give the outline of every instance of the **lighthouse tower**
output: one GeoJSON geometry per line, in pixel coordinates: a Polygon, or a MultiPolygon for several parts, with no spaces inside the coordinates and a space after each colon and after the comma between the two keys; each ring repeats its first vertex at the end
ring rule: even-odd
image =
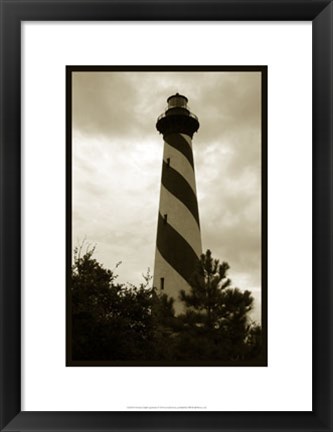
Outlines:
{"type": "Polygon", "coordinates": [[[198,119],[189,109],[187,105],[188,100],[185,96],[178,94],[170,96],[167,100],[168,105],[165,112],[157,120],[156,128],[163,135],[164,145],[157,236],[153,285],[175,300],[174,306],[176,314],[181,314],[183,307],[179,299],[180,290],[189,291],[189,282],[199,257],[202,252],[199,218],[192,147],[192,137],[199,127],[198,119]]]}

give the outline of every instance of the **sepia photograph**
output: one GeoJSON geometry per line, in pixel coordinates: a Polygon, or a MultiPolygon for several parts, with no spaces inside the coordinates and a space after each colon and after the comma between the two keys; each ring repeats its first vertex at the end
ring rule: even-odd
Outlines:
{"type": "Polygon", "coordinates": [[[67,110],[67,173],[66,190],[67,210],[66,365],[73,366],[267,366],[267,68],[263,66],[176,66],[119,67],[99,66],[67,66],[66,86],[67,110]]]}

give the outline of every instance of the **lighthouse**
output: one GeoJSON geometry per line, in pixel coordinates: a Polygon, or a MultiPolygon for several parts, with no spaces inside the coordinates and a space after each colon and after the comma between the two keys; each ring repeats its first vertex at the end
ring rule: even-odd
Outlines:
{"type": "Polygon", "coordinates": [[[166,111],[158,117],[156,127],[163,136],[164,142],[157,234],[154,271],[153,285],[158,289],[174,299],[174,306],[176,314],[182,313],[183,309],[179,296],[181,290],[188,292],[190,288],[190,280],[202,250],[199,216],[196,188],[194,163],[192,147],[193,134],[199,129],[199,122],[197,117],[189,110],[187,97],[177,93],[168,98],[166,111]]]}

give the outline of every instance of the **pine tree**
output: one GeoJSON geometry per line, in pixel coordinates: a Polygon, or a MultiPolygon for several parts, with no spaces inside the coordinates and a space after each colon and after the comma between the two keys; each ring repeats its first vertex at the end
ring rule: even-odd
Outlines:
{"type": "Polygon", "coordinates": [[[245,359],[249,349],[247,342],[251,326],[248,315],[253,306],[253,298],[250,292],[231,287],[231,281],[227,275],[229,268],[228,263],[214,259],[210,250],[201,255],[197,268],[192,276],[190,292],[181,291],[180,298],[186,305],[186,311],[181,318],[184,324],[184,333],[178,348],[178,354],[182,358],[197,357],[194,359],[202,359],[215,360],[219,359],[228,360],[236,360],[245,359]]]}
{"type": "Polygon", "coordinates": [[[193,274],[191,282],[191,290],[189,294],[182,290],[180,294],[181,299],[189,309],[187,314],[189,319],[195,323],[201,324],[208,329],[216,328],[224,314],[224,290],[230,286],[231,280],[226,276],[229,266],[226,262],[219,263],[219,260],[212,258],[211,250],[207,250],[206,254],[202,254],[198,263],[196,271],[193,274]]]}

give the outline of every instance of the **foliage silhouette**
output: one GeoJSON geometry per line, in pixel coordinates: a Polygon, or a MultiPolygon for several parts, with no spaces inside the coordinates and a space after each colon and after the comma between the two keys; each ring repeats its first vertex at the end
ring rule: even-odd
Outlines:
{"type": "Polygon", "coordinates": [[[89,250],[81,257],[77,248],[74,254],[74,264],[72,270],[71,302],[72,308],[72,352],[73,360],[137,360],[144,359],[150,346],[151,320],[152,290],[147,288],[149,281],[149,274],[144,282],[139,288],[116,283],[116,277],[111,270],[106,269],[93,258],[94,248],[89,250]]]}
{"type": "Polygon", "coordinates": [[[177,354],[178,358],[184,360],[196,359],[212,361],[216,360],[235,361],[247,360],[260,353],[259,345],[262,336],[260,327],[250,322],[248,313],[252,310],[254,300],[249,291],[242,292],[237,288],[231,288],[231,280],[226,276],[230,266],[225,262],[220,263],[219,260],[213,258],[210,249],[201,256],[191,281],[191,290],[188,292],[180,291],[180,299],[185,305],[185,313],[178,318],[183,321],[183,329],[180,336],[177,354]]]}
{"type": "Polygon", "coordinates": [[[194,271],[189,292],[180,291],[180,299],[184,305],[184,314],[175,316],[173,299],[151,287],[151,277],[148,271],[139,287],[117,283],[117,275],[111,270],[105,268],[93,257],[95,248],[89,246],[84,254],[81,248],[75,248],[70,294],[71,316],[71,338],[72,360],[101,361],[206,361],[241,361],[259,358],[262,350],[262,334],[260,326],[250,322],[248,315],[253,306],[253,298],[250,292],[231,287],[231,282],[227,275],[229,265],[213,258],[209,250],[201,256],[197,267],[194,271]]]}

